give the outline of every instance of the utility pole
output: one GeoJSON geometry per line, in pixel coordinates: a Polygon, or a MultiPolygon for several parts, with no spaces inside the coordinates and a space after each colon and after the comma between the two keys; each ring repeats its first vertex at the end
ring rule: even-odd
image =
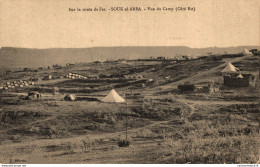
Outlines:
{"type": "MultiPolygon", "coordinates": [[[[258,72],[259,72],[258,77],[258,96],[260,92],[260,55],[258,54],[259,59],[259,63],[258,72]]],[[[260,114],[259,112],[258,115],[258,131],[260,134],[260,114]]],[[[258,99],[258,106],[259,110],[258,111],[260,112],[260,102],[258,99]]]]}
{"type": "Polygon", "coordinates": [[[260,55],[258,55],[259,59],[259,63],[258,72],[259,72],[258,77],[258,89],[260,92],[260,55]]]}
{"type": "Polygon", "coordinates": [[[3,101],[2,100],[2,96],[3,90],[0,90],[0,112],[2,109],[3,101]]]}
{"type": "Polygon", "coordinates": [[[127,92],[126,91],[124,95],[125,99],[126,105],[125,120],[126,121],[125,124],[126,138],[126,142],[128,138],[127,130],[128,131],[127,125],[128,127],[127,120],[127,115],[128,111],[127,113],[128,109],[127,100],[127,94],[126,96],[127,92]]]}
{"type": "Polygon", "coordinates": [[[128,134],[127,130],[128,132],[128,127],[127,126],[128,126],[127,122],[128,124],[127,119],[127,114],[128,108],[127,101],[126,99],[126,142],[128,139],[128,134]]]}
{"type": "MultiPolygon", "coordinates": [[[[125,126],[126,130],[125,128],[126,132],[126,141],[128,141],[128,118],[127,120],[128,109],[127,96],[127,92],[125,92],[125,96],[126,106],[126,114],[125,118],[126,116],[125,120],[126,119],[125,126]]],[[[130,93],[131,91],[131,96],[133,96],[133,93],[131,87],[130,90],[131,88],[130,93]]]]}
{"type": "MultiPolygon", "coordinates": [[[[1,89],[0,92],[0,112],[2,110],[3,102],[2,97],[3,93],[3,89],[1,89]]],[[[0,80],[1,85],[3,83],[1,77],[0,80]]]]}

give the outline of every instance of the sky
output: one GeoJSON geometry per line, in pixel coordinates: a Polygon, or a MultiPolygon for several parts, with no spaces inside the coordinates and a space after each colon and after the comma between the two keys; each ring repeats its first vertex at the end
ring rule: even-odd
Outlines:
{"type": "Polygon", "coordinates": [[[60,0],[0,0],[0,47],[46,48],[72,48],[124,46],[186,46],[195,48],[212,47],[221,47],[253,45],[260,45],[260,25],[259,0],[159,0],[60,0]],[[161,11],[122,11],[117,12],[105,11],[107,12],[68,11],[69,8],[94,8],[101,7],[108,9],[112,7],[140,7],[143,9],[149,7],[162,8],[161,11]],[[163,7],[169,8],[182,7],[195,7],[195,11],[173,11],[163,10],[163,7]]]}

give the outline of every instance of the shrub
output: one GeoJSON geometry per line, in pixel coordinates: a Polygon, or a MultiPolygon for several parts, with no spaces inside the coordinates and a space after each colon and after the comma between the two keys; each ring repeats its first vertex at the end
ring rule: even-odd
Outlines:
{"type": "Polygon", "coordinates": [[[120,138],[120,141],[119,139],[117,143],[119,147],[129,147],[130,143],[130,141],[128,140],[123,139],[122,141],[120,138]]]}
{"type": "Polygon", "coordinates": [[[253,128],[246,127],[242,126],[237,127],[233,127],[234,123],[233,121],[228,124],[220,124],[218,121],[216,126],[212,126],[209,122],[207,123],[204,121],[198,121],[193,123],[188,126],[191,130],[187,131],[188,135],[184,135],[182,140],[177,140],[173,137],[164,139],[164,143],[167,147],[167,151],[172,154],[171,161],[173,163],[185,163],[189,162],[194,163],[255,163],[258,158],[258,151],[257,142],[255,136],[258,135],[253,128]],[[242,132],[237,132],[240,128],[242,132]],[[194,127],[189,127],[192,125],[194,127]]]}
{"type": "Polygon", "coordinates": [[[97,113],[93,113],[93,115],[92,115],[94,120],[97,122],[102,123],[115,124],[117,119],[117,113],[100,112],[95,112],[97,113]]]}
{"type": "Polygon", "coordinates": [[[186,92],[193,91],[195,90],[195,86],[192,84],[186,83],[182,85],[178,85],[178,89],[182,92],[186,92]]]}
{"type": "Polygon", "coordinates": [[[154,133],[149,129],[142,129],[136,132],[136,136],[134,137],[141,138],[145,138],[156,137],[152,134],[154,133]]]}

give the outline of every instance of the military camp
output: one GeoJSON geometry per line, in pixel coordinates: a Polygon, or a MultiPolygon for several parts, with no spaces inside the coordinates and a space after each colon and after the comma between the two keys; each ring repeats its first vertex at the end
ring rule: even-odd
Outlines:
{"type": "Polygon", "coordinates": [[[192,54],[172,52],[172,56],[148,56],[142,59],[129,59],[127,55],[121,59],[94,60],[89,62],[78,62],[54,63],[45,66],[40,64],[41,70],[36,67],[24,67],[20,70],[11,69],[1,74],[0,123],[0,162],[6,163],[15,162],[34,163],[35,156],[52,163],[66,162],[71,163],[124,163],[176,163],[180,164],[193,163],[254,163],[258,161],[259,121],[259,57],[251,52],[252,48],[241,47],[235,52],[230,52],[228,48],[222,49],[220,53],[214,53],[214,49],[192,54]],[[6,153],[7,147],[10,151],[6,153]]]}

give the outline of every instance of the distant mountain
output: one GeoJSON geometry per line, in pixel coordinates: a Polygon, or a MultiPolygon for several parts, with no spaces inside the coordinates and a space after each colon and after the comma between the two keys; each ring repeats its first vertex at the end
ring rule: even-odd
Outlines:
{"type": "Polygon", "coordinates": [[[4,68],[8,68],[39,67],[44,67],[56,64],[64,65],[68,63],[86,62],[97,61],[114,60],[122,58],[131,59],[140,59],[153,57],[154,58],[161,56],[171,58],[181,57],[181,55],[193,56],[194,57],[202,56],[206,56],[210,54],[227,54],[241,53],[246,47],[249,50],[255,48],[260,49],[260,46],[244,46],[221,48],[216,47],[202,48],[191,48],[183,46],[141,46],[139,47],[104,47],[82,48],[61,48],[39,49],[18,48],[8,47],[2,47],[0,50],[0,66],[4,68]]]}

